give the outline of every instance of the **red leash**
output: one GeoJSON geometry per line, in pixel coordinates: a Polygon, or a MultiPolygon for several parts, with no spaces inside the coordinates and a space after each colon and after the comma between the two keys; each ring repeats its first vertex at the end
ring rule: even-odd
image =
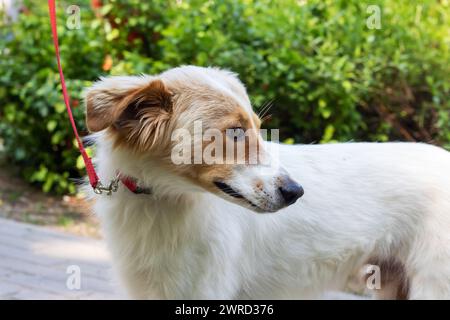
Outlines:
{"type": "Polygon", "coordinates": [[[147,188],[141,188],[137,186],[137,182],[132,178],[123,175],[118,172],[114,180],[112,180],[108,186],[103,186],[99,179],[91,160],[87,153],[79,136],[73,116],[69,101],[69,98],[61,65],[58,40],[55,3],[55,0],[48,0],[49,11],[52,33],[55,51],[62,89],[65,104],[72,128],[78,144],[79,150],[82,156],[91,185],[95,193],[100,194],[104,192],[109,195],[118,190],[118,182],[121,181],[132,193],[141,193],[150,194],[151,190],[147,188]]]}
{"type": "Polygon", "coordinates": [[[48,0],[50,19],[54,45],[57,62],[61,83],[64,100],[66,108],[71,124],[72,128],[78,144],[79,150],[83,158],[91,186],[95,189],[99,183],[99,179],[97,175],[94,167],[90,158],[87,154],[82,142],[79,136],[73,116],[69,101],[69,97],[67,91],[64,76],[61,65],[58,40],[57,29],[55,2],[54,0],[48,0]]]}

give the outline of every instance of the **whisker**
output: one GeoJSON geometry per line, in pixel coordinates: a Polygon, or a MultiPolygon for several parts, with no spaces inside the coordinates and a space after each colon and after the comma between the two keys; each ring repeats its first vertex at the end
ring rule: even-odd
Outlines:
{"type": "Polygon", "coordinates": [[[268,103],[269,102],[264,102],[260,107],[260,109],[258,113],[257,114],[258,117],[260,117],[260,116],[263,112],[266,107],[267,107],[268,103]]]}
{"type": "Polygon", "coordinates": [[[258,113],[258,117],[260,117],[263,112],[265,112],[266,108],[268,108],[270,104],[271,104],[273,100],[269,100],[265,102],[261,105],[260,110],[258,113]]]}
{"type": "Polygon", "coordinates": [[[273,102],[275,101],[271,100],[266,106],[262,112],[260,112],[259,116],[260,118],[264,118],[270,110],[274,104],[273,102]]]}
{"type": "Polygon", "coordinates": [[[272,118],[272,114],[268,114],[270,115],[265,115],[265,116],[261,118],[261,124],[271,119],[272,118]]]}

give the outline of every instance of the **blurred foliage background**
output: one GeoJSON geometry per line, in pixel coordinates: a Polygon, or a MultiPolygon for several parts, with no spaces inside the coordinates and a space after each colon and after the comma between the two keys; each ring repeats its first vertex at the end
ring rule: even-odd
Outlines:
{"type": "MultiPolygon", "coordinates": [[[[273,100],[272,117],[264,125],[270,128],[280,128],[281,138],[286,142],[312,143],[342,141],[386,141],[390,140],[423,141],[450,148],[450,4],[448,0],[421,1],[297,0],[216,0],[212,1],[162,0],[143,1],[133,0],[57,1],[58,29],[62,62],[74,112],[81,132],[86,135],[81,97],[82,89],[102,75],[157,73],[182,64],[223,67],[238,73],[246,86],[256,109],[273,100]],[[70,29],[65,25],[72,12],[67,8],[74,3],[81,8],[81,29],[70,29]],[[380,29],[369,28],[366,21],[374,13],[368,9],[370,5],[378,5],[381,10],[380,29]]],[[[25,1],[15,22],[3,15],[0,20],[0,133],[4,151],[9,160],[20,166],[22,174],[28,181],[42,186],[43,190],[60,193],[75,192],[74,184],[68,179],[83,176],[83,164],[77,150],[63,103],[52,42],[46,1],[25,1]]]]}

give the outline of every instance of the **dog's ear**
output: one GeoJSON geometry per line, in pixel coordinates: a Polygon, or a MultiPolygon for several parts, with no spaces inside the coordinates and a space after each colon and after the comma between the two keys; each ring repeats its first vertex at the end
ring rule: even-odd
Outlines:
{"type": "Polygon", "coordinates": [[[172,110],[172,94],[160,79],[146,76],[144,77],[114,77],[104,78],[97,82],[85,92],[86,114],[86,122],[88,130],[92,132],[97,132],[105,129],[109,127],[113,127],[119,130],[130,130],[133,126],[146,124],[144,125],[158,127],[162,121],[167,120],[172,110]]]}

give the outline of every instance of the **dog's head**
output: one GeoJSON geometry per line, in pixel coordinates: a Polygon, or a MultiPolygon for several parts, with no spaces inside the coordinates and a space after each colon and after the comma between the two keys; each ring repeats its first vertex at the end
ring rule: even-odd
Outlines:
{"type": "Polygon", "coordinates": [[[187,66],[173,69],[156,76],[116,77],[103,78],[86,91],[86,118],[88,129],[92,132],[105,131],[113,140],[115,147],[123,148],[131,153],[157,161],[162,167],[192,183],[227,200],[241,205],[257,212],[274,212],[295,202],[303,193],[303,188],[290,178],[287,172],[276,164],[273,154],[268,148],[271,144],[264,142],[260,134],[260,119],[253,111],[244,86],[233,73],[219,69],[187,66]]]}

